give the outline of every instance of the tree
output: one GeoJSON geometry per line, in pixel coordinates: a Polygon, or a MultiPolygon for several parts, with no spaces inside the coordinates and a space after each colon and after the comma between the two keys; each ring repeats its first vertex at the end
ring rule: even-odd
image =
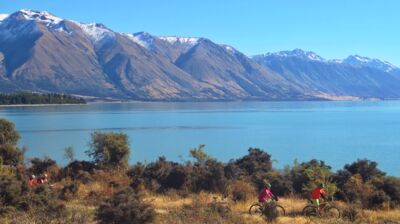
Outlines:
{"type": "Polygon", "coordinates": [[[70,163],[74,161],[75,160],[74,157],[74,150],[72,146],[68,146],[68,147],[64,149],[64,156],[70,163]]]}
{"type": "Polygon", "coordinates": [[[203,143],[196,148],[191,149],[190,152],[190,156],[195,159],[195,161],[199,164],[204,164],[206,161],[214,159],[204,151],[205,146],[203,143]]]}
{"type": "Polygon", "coordinates": [[[19,133],[16,131],[15,126],[13,123],[8,121],[4,119],[0,119],[0,156],[1,158],[2,156],[4,165],[11,165],[15,166],[23,161],[23,152],[16,147],[16,145],[20,137],[19,133]]]}
{"type": "Polygon", "coordinates": [[[96,131],[91,134],[90,150],[86,151],[89,157],[91,157],[95,163],[101,167],[111,169],[126,169],[128,166],[128,162],[130,151],[128,140],[128,136],[126,134],[110,132],[106,133],[96,131]]]}
{"type": "Polygon", "coordinates": [[[10,122],[5,119],[0,119],[0,144],[5,144],[16,145],[20,138],[20,136],[18,132],[16,131],[15,126],[12,122],[10,122]]]}

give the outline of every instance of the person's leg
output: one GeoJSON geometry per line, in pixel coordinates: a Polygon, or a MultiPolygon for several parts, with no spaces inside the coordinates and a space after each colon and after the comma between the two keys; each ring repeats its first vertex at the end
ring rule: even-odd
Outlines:
{"type": "Polygon", "coordinates": [[[318,213],[320,209],[320,200],[318,199],[314,199],[315,201],[315,203],[317,207],[318,213]]]}

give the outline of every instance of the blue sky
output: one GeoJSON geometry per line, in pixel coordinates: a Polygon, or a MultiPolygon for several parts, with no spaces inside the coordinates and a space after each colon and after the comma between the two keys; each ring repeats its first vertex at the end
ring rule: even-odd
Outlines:
{"type": "Polygon", "coordinates": [[[298,48],[313,51],[326,58],[343,58],[351,54],[356,54],[383,59],[400,66],[400,0],[334,0],[330,1],[314,0],[200,0],[196,1],[184,0],[144,0],[140,1],[128,0],[0,0],[0,13],[9,13],[25,8],[37,10],[46,10],[60,17],[85,22],[101,22],[116,31],[131,33],[141,31],[146,31],[158,35],[172,35],[206,37],[218,43],[223,43],[231,45],[248,55],[298,48]]]}

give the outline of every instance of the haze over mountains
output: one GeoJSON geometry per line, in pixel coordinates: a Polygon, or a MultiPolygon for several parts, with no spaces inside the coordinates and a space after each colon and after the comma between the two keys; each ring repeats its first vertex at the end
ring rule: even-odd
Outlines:
{"type": "Polygon", "coordinates": [[[126,34],[114,32],[102,24],[85,24],[57,17],[47,12],[38,12],[30,10],[21,10],[10,15],[0,14],[0,92],[25,91],[48,92],[59,92],[90,97],[132,100],[200,101],[205,100],[298,100],[364,98],[400,98],[400,69],[390,63],[355,55],[342,60],[326,60],[312,52],[303,51],[298,49],[249,57],[228,45],[217,44],[206,38],[170,37],[155,36],[145,32],[126,34]]]}

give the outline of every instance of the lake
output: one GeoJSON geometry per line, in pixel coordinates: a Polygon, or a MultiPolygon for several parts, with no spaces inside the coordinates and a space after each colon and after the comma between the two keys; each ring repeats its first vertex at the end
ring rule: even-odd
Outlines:
{"type": "Polygon", "coordinates": [[[189,149],[204,143],[206,152],[223,161],[240,157],[246,154],[249,147],[259,147],[270,153],[275,161],[274,166],[280,168],[292,164],[295,159],[301,162],[316,159],[323,160],[335,169],[339,169],[358,158],[378,161],[379,168],[391,175],[400,176],[400,101],[327,102],[233,102],[169,103],[150,102],[89,104],[85,105],[10,107],[0,107],[0,116],[14,122],[21,135],[20,146],[28,146],[27,157],[36,157],[47,156],[62,164],[68,163],[64,157],[64,147],[73,146],[77,159],[87,159],[84,151],[88,149],[90,134],[93,130],[122,132],[128,134],[132,150],[129,162],[152,162],[162,155],[171,160],[178,161],[188,160],[189,149]]]}

